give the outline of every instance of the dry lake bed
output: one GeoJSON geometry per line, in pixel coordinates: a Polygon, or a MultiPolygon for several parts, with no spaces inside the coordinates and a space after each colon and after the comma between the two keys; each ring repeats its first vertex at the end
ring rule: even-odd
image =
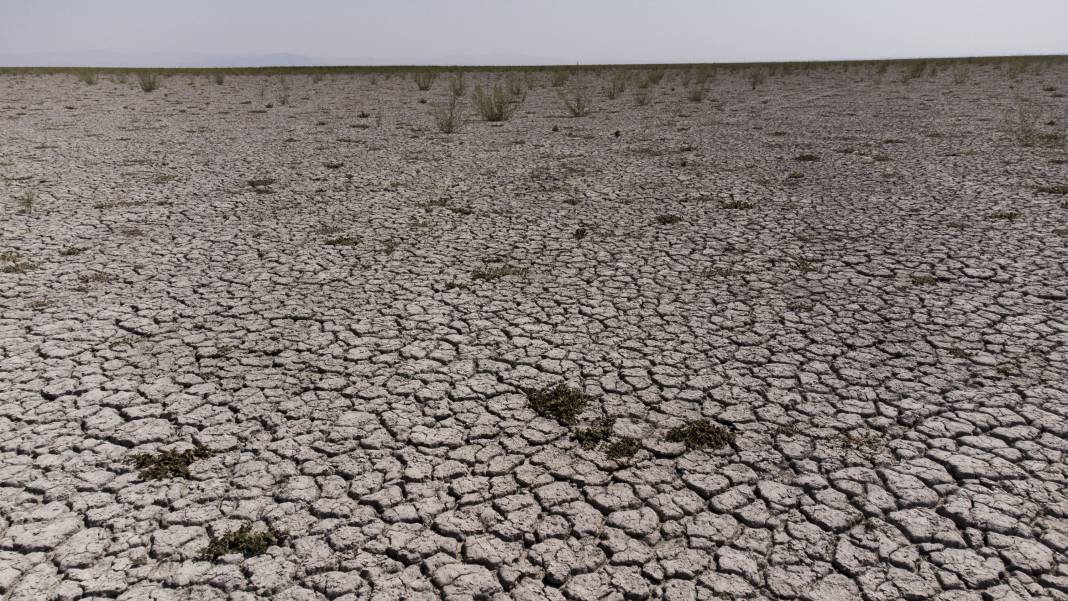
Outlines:
{"type": "Polygon", "coordinates": [[[697,600],[735,599],[1012,601],[1068,599],[1068,159],[1068,62],[950,66],[918,75],[902,65],[775,71],[765,81],[746,72],[627,71],[617,98],[614,72],[578,73],[554,88],[551,73],[467,73],[460,131],[443,135],[431,114],[451,93],[446,74],[423,93],[406,74],[250,75],[171,75],[146,94],[135,77],[104,74],[91,86],[68,73],[0,75],[0,599],[15,600],[697,600]],[[475,87],[496,81],[524,97],[510,121],[487,123],[470,106],[475,87]],[[591,114],[572,118],[560,96],[591,89],[591,114]]]}

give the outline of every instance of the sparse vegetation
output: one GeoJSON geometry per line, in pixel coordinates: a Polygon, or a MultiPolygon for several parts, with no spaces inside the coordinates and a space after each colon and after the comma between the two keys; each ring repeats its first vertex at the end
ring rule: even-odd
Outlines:
{"type": "Polygon", "coordinates": [[[567,425],[575,425],[578,415],[582,413],[591,399],[581,391],[562,384],[558,385],[540,390],[527,392],[527,396],[530,407],[539,415],[546,418],[553,419],[567,425]]]}
{"type": "Polygon", "coordinates": [[[1015,220],[1021,215],[1015,211],[1004,210],[1000,210],[988,214],[987,218],[990,220],[1004,220],[1008,221],[1015,220]]]}
{"type": "Polygon", "coordinates": [[[611,75],[603,85],[603,94],[609,99],[617,99],[625,90],[626,86],[626,82],[623,74],[618,72],[611,75]]]}
{"type": "Polygon", "coordinates": [[[1042,193],[1060,195],[1068,195],[1068,185],[1048,185],[1046,186],[1039,186],[1035,189],[1042,193]]]}
{"type": "Polygon", "coordinates": [[[641,446],[639,442],[630,438],[621,438],[608,444],[605,449],[605,455],[610,459],[620,461],[631,457],[641,450],[641,446]]]}
{"type": "Polygon", "coordinates": [[[73,246],[65,247],[59,251],[59,255],[65,257],[72,256],[76,256],[83,253],[88,249],[83,247],[73,246]]]}
{"type": "Polygon", "coordinates": [[[1051,147],[1064,145],[1064,132],[1047,132],[1042,130],[1040,126],[1042,119],[1041,111],[1034,103],[1019,97],[1014,106],[1007,110],[1003,117],[1001,126],[1003,131],[1018,145],[1024,147],[1044,146],[1051,147]]]}
{"type": "Polygon", "coordinates": [[[746,210],[754,208],[756,206],[754,202],[748,200],[735,198],[731,198],[730,200],[721,201],[719,204],[721,209],[732,210],[746,210]]]}
{"type": "Polygon", "coordinates": [[[668,442],[683,443],[689,450],[706,449],[718,449],[733,444],[735,440],[735,434],[718,424],[714,424],[707,420],[701,419],[690,424],[671,429],[667,435],[668,442]]]}
{"type": "Polygon", "coordinates": [[[98,75],[96,71],[90,70],[83,70],[79,71],[77,76],[79,80],[87,85],[92,86],[96,85],[98,81],[98,75]]]}
{"type": "Polygon", "coordinates": [[[416,85],[419,91],[429,91],[437,77],[437,72],[425,71],[412,74],[412,78],[416,85]]]}
{"type": "Polygon", "coordinates": [[[358,245],[360,241],[356,238],[348,236],[335,237],[324,242],[325,245],[334,246],[352,247],[358,245]]]}
{"type": "Polygon", "coordinates": [[[489,281],[511,276],[516,276],[520,277],[524,276],[528,273],[528,269],[514,266],[507,264],[479,268],[472,273],[472,279],[479,280],[489,281]]]}
{"type": "Polygon", "coordinates": [[[36,200],[36,193],[31,190],[26,190],[22,193],[14,198],[15,199],[19,208],[18,213],[25,214],[31,212],[35,206],[36,200]]]}
{"type": "Polygon", "coordinates": [[[501,122],[510,120],[518,110],[521,101],[503,88],[499,83],[487,92],[481,85],[476,85],[472,94],[472,100],[476,109],[485,121],[492,122],[501,122]]]}
{"type": "Polygon", "coordinates": [[[439,131],[445,134],[451,134],[457,132],[464,122],[463,107],[458,101],[459,96],[453,93],[445,105],[434,107],[431,112],[439,131]]]}
{"type": "Polygon", "coordinates": [[[751,90],[756,90],[766,82],[768,75],[766,69],[757,67],[750,70],[749,75],[749,81],[751,90]]]}
{"type": "Polygon", "coordinates": [[[707,94],[708,88],[707,84],[703,82],[695,82],[688,86],[686,94],[687,99],[692,102],[702,102],[707,94]]]}
{"type": "Polygon", "coordinates": [[[223,556],[231,554],[240,554],[247,558],[263,554],[272,546],[281,545],[288,538],[285,533],[269,529],[265,531],[257,532],[253,531],[251,524],[245,523],[238,530],[225,533],[218,537],[212,536],[207,546],[199,552],[202,559],[211,560],[217,560],[223,556]]]}
{"type": "Polygon", "coordinates": [[[657,216],[656,221],[659,225],[670,225],[679,223],[683,220],[679,215],[671,214],[665,214],[657,216]]]}
{"type": "Polygon", "coordinates": [[[467,88],[464,72],[458,72],[453,74],[449,81],[450,94],[454,97],[462,97],[466,94],[467,88]]]}
{"type": "Polygon", "coordinates": [[[551,72],[550,75],[550,85],[555,88],[561,87],[568,82],[570,75],[569,71],[559,69],[551,72]]]}
{"type": "Polygon", "coordinates": [[[557,93],[572,117],[581,117],[589,115],[592,110],[592,94],[587,86],[583,84],[577,84],[569,87],[566,92],[561,91],[557,93]]]}
{"type": "Polygon", "coordinates": [[[277,180],[274,178],[260,178],[256,179],[251,179],[246,181],[247,185],[253,188],[265,188],[271,186],[275,184],[277,180]]]}
{"type": "Polygon", "coordinates": [[[139,472],[139,477],[143,480],[161,480],[175,478],[189,478],[190,474],[189,468],[191,464],[199,460],[212,457],[216,452],[196,444],[192,449],[182,451],[170,450],[154,454],[137,454],[132,456],[130,460],[139,472]]]}
{"type": "Polygon", "coordinates": [[[156,90],[159,86],[160,80],[159,75],[154,72],[148,71],[140,71],[138,74],[138,82],[141,89],[147,93],[156,90]]]}
{"type": "Polygon", "coordinates": [[[579,428],[574,431],[574,436],[581,446],[586,449],[592,449],[604,442],[608,441],[611,437],[614,419],[606,417],[601,419],[595,424],[588,428],[579,428]]]}
{"type": "Polygon", "coordinates": [[[810,153],[803,153],[794,158],[799,162],[814,162],[819,161],[819,157],[817,155],[810,153]]]}

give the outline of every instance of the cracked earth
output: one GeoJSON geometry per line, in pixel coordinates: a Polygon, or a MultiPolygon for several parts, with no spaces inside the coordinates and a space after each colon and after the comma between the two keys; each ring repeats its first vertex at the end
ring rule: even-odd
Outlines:
{"type": "Polygon", "coordinates": [[[490,125],[472,116],[457,135],[440,135],[428,110],[448,94],[446,78],[421,94],[407,77],[289,75],[288,96],[275,76],[170,77],[152,94],[105,77],[90,87],[67,75],[0,77],[0,597],[5,600],[644,600],[738,599],[1011,601],[1068,599],[1068,206],[1065,195],[1038,188],[1068,183],[1064,148],[1019,147],[998,126],[1019,95],[1034,99],[1056,124],[1068,119],[1065,64],[1011,78],[997,67],[975,67],[964,84],[944,72],[913,81],[856,68],[773,76],[755,92],[742,75],[718,74],[703,102],[690,102],[677,72],[650,88],[650,104],[637,106],[633,86],[614,101],[598,95],[591,116],[571,119],[542,73],[512,121],[490,125]],[[533,411],[529,398],[562,383],[585,403],[572,421],[533,411]],[[256,551],[205,553],[206,546],[243,527],[269,540],[256,551]],[[716,432],[718,444],[691,445],[671,433],[702,422],[716,432]],[[152,476],[136,464],[167,451],[182,460],[152,476]]]}

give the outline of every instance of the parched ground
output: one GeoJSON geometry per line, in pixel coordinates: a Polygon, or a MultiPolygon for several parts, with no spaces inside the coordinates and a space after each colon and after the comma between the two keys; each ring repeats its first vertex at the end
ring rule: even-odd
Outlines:
{"type": "Polygon", "coordinates": [[[1068,153],[1055,145],[1019,146],[999,126],[1019,95],[1035,104],[1042,132],[1062,131],[1068,116],[1068,64],[1014,77],[1004,68],[974,66],[962,84],[948,71],[905,82],[898,66],[879,78],[866,68],[773,76],[755,92],[744,75],[717,74],[703,102],[690,102],[680,73],[670,72],[638,107],[633,84],[615,101],[597,95],[593,115],[571,119],[542,73],[512,122],[489,124],[472,117],[457,135],[439,134],[429,111],[448,94],[445,78],[421,94],[407,77],[287,77],[288,99],[274,76],[171,77],[147,95],[132,80],[87,86],[69,75],[0,76],[0,596],[5,600],[547,600],[736,599],[1009,601],[1068,597],[1068,196],[1053,186],[1068,184],[1068,153]],[[561,383],[589,396],[574,424],[535,413],[527,396],[561,383]],[[722,446],[678,443],[677,428],[704,423],[722,446]],[[227,553],[237,531],[253,544],[227,553]]]}

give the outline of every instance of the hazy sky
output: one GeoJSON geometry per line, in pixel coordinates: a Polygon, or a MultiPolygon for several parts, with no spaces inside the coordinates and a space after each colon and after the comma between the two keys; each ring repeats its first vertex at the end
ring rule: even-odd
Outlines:
{"type": "Polygon", "coordinates": [[[395,0],[0,0],[0,56],[39,52],[200,52],[224,55],[278,53],[297,54],[336,60],[444,62],[458,57],[485,58],[510,55],[568,63],[796,60],[882,57],[1068,53],[1068,0],[395,0]]]}

